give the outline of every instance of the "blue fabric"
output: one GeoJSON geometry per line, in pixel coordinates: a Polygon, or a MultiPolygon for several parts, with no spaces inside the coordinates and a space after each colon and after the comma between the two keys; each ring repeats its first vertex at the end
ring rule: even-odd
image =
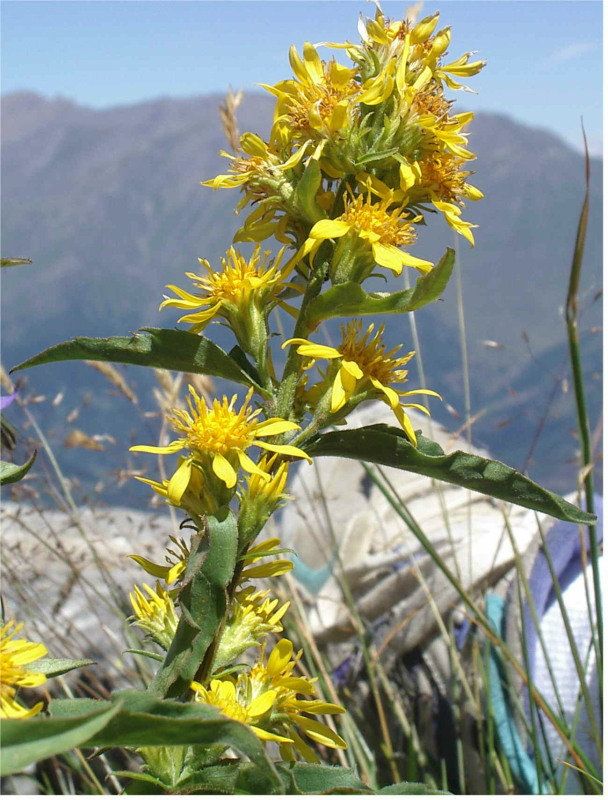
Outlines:
{"type": "MultiPolygon", "coordinates": [[[[504,680],[502,664],[498,649],[492,645],[489,663],[489,710],[493,718],[498,739],[502,750],[507,759],[512,773],[518,787],[528,794],[545,794],[549,792],[548,785],[540,782],[535,763],[529,756],[521,739],[511,712],[508,697],[503,688],[504,680]]],[[[505,601],[501,596],[489,594],[486,597],[486,615],[491,626],[500,638],[504,638],[505,601]]]]}

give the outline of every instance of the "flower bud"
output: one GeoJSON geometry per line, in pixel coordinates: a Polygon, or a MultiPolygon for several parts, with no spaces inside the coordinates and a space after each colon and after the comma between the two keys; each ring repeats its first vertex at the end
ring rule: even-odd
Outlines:
{"type": "Polygon", "coordinates": [[[451,32],[449,26],[439,31],[435,37],[431,49],[430,54],[432,58],[436,59],[443,55],[449,46],[451,38],[451,32]]]}
{"type": "Polygon", "coordinates": [[[434,31],[439,18],[439,11],[433,15],[427,17],[422,20],[412,29],[410,41],[414,45],[427,41],[434,31]]]}

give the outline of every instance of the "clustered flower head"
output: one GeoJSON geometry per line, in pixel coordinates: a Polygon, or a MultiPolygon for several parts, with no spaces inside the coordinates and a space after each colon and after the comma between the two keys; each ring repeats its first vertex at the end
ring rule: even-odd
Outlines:
{"type": "Polygon", "coordinates": [[[344,274],[344,245],[336,251],[330,273],[333,282],[367,278],[366,260],[399,273],[404,265],[428,272],[431,262],[409,252],[416,242],[416,227],[430,210],[441,213],[451,227],[473,244],[472,224],[461,218],[465,200],[475,201],[483,194],[466,181],[471,174],[466,165],[475,155],[467,149],[467,128],[473,113],[450,114],[452,101],[446,98],[445,89],[471,91],[458,80],[475,76],[483,67],[485,62],[471,59],[471,52],[451,62],[447,57],[451,29],[438,29],[439,13],[414,24],[408,20],[391,21],[378,9],[374,19],[359,22],[360,43],[325,43],[326,48],[344,51],[352,63],[344,65],[333,58],[325,62],[314,45],[305,43],[301,57],[294,46],[289,53],[294,77],[265,88],[276,98],[274,121],[268,142],[248,133],[241,137],[242,154],[231,156],[230,172],[205,182],[214,189],[240,187],[243,193],[239,206],[253,208],[236,238],[255,242],[272,235],[304,254],[317,248],[322,239],[348,237],[351,275],[344,274]]]}

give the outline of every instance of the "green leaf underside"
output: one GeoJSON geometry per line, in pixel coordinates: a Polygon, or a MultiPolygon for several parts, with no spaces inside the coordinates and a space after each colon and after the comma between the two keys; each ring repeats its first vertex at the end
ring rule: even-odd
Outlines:
{"type": "Polygon", "coordinates": [[[36,672],[40,672],[45,674],[47,678],[51,678],[59,676],[75,669],[80,669],[98,663],[88,659],[68,659],[42,658],[29,664],[28,669],[36,672]]]}
{"type": "Polygon", "coordinates": [[[412,445],[401,430],[384,424],[379,424],[357,429],[331,432],[319,435],[309,443],[303,445],[312,457],[327,456],[344,457],[398,468],[464,487],[471,490],[547,514],[561,520],[583,524],[594,524],[596,516],[582,510],[500,462],[458,451],[445,455],[438,444],[418,434],[418,448],[412,445]]]}
{"type": "Polygon", "coordinates": [[[439,298],[448,283],[454,264],[454,250],[448,249],[443,257],[431,271],[418,279],[413,288],[386,295],[369,294],[356,282],[347,282],[334,286],[315,299],[308,308],[306,317],[310,326],[317,326],[322,320],[335,317],[390,313],[394,314],[414,311],[439,298]]]}
{"type": "Polygon", "coordinates": [[[0,775],[9,775],[22,770],[30,764],[82,745],[107,725],[110,720],[120,713],[120,704],[103,703],[94,711],[77,716],[67,719],[50,719],[40,716],[30,719],[18,720],[8,719],[2,720],[2,729],[0,775]]]}
{"type": "Polygon", "coordinates": [[[91,338],[81,337],[51,347],[13,368],[13,371],[60,361],[73,360],[83,360],[102,361],[204,374],[227,379],[249,386],[255,385],[251,377],[221,348],[209,339],[186,331],[154,328],[141,328],[145,333],[136,333],[128,337],[91,338]]]}
{"type": "Polygon", "coordinates": [[[0,486],[16,482],[22,479],[30,469],[34,463],[37,454],[35,450],[34,452],[27,462],[22,465],[17,465],[10,462],[0,461],[0,486]]]}
{"type": "Polygon", "coordinates": [[[451,795],[451,793],[427,787],[425,784],[412,782],[402,782],[397,784],[386,786],[379,790],[378,794],[385,795],[427,795],[431,794],[436,795],[451,795]]]}
{"type": "Polygon", "coordinates": [[[278,765],[279,773],[286,779],[288,794],[331,794],[335,793],[360,794],[374,794],[373,790],[361,781],[353,768],[348,768],[318,764],[296,763],[289,765],[283,763],[278,765]]]}

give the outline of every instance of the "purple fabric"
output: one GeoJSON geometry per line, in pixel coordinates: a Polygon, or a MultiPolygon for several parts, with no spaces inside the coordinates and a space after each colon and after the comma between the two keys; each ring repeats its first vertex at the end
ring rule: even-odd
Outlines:
{"type": "Polygon", "coordinates": [[[14,401],[17,396],[18,392],[16,391],[10,395],[6,396],[0,396],[0,411],[2,411],[10,405],[14,401]]]}

